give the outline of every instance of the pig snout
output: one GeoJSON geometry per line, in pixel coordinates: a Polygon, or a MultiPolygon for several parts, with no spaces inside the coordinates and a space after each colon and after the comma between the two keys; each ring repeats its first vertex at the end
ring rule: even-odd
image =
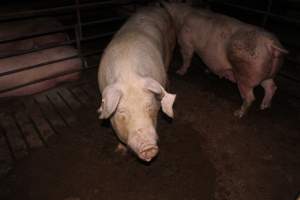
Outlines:
{"type": "Polygon", "coordinates": [[[128,145],[138,156],[141,159],[148,162],[150,161],[158,154],[159,150],[157,143],[157,135],[155,130],[153,129],[138,129],[130,135],[128,141],[128,145]]]}
{"type": "Polygon", "coordinates": [[[140,159],[144,160],[145,161],[150,162],[158,153],[159,149],[157,145],[149,145],[142,148],[144,149],[140,151],[138,155],[140,159]]]}

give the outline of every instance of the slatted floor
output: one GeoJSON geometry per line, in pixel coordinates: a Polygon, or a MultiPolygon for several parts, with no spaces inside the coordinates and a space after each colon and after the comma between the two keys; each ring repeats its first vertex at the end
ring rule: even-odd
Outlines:
{"type": "Polygon", "coordinates": [[[91,123],[99,126],[96,110],[99,105],[99,101],[100,95],[94,73],[86,74],[80,81],[69,84],[32,96],[9,100],[1,101],[0,112],[0,177],[9,171],[15,162],[31,153],[34,148],[48,147],[49,139],[67,131],[87,132],[92,128],[91,123]]]}

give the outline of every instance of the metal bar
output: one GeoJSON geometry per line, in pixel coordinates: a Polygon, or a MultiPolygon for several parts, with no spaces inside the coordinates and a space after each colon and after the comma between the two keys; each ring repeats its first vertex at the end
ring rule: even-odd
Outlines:
{"type": "Polygon", "coordinates": [[[81,69],[69,70],[62,73],[57,73],[59,74],[54,75],[39,79],[32,81],[19,85],[9,88],[1,90],[0,89],[0,93],[4,93],[10,91],[21,88],[22,87],[23,87],[37,83],[48,80],[59,77],[60,76],[66,75],[82,71],[86,70],[90,70],[95,68],[99,66],[97,65],[95,65],[95,66],[83,68],[81,69]]]}
{"type": "Polygon", "coordinates": [[[43,50],[50,49],[56,47],[58,47],[70,45],[74,43],[76,41],[72,40],[71,40],[58,44],[45,45],[45,46],[39,48],[29,49],[31,50],[17,51],[13,52],[8,54],[0,55],[0,59],[8,58],[10,57],[22,55],[35,52],[43,50]]]}
{"type": "Polygon", "coordinates": [[[299,83],[300,83],[300,79],[298,79],[287,74],[283,72],[280,72],[278,73],[280,76],[293,81],[299,83]]]}
{"type": "Polygon", "coordinates": [[[111,31],[113,32],[109,32],[94,36],[86,37],[87,38],[82,38],[81,42],[82,41],[87,41],[101,38],[111,36],[117,31],[111,31]]]}
{"type": "Polygon", "coordinates": [[[13,42],[19,40],[29,39],[33,37],[37,37],[51,34],[59,33],[63,31],[70,30],[68,29],[72,29],[76,26],[72,25],[68,25],[70,26],[65,26],[60,28],[54,29],[50,31],[44,32],[39,32],[32,34],[27,34],[26,36],[26,34],[20,37],[15,37],[7,39],[2,39],[0,40],[0,44],[4,43],[13,42]]]}
{"type": "Polygon", "coordinates": [[[85,66],[85,61],[84,61],[81,49],[81,35],[80,31],[81,31],[80,25],[77,25],[75,29],[76,46],[77,47],[78,55],[79,59],[80,57],[81,63],[81,67],[84,68],[85,66]]]}
{"type": "MultiPolygon", "coordinates": [[[[0,55],[0,59],[5,58],[11,57],[14,56],[22,55],[28,53],[36,52],[36,51],[48,49],[56,47],[68,45],[72,44],[76,42],[76,40],[70,40],[59,44],[49,45],[47,45],[43,47],[27,50],[23,51],[19,51],[8,54],[0,55]]],[[[101,38],[110,36],[114,34],[115,32],[114,30],[113,32],[109,32],[94,36],[86,37],[87,38],[82,38],[81,41],[84,42],[91,40],[99,39],[101,38]]]]}
{"type": "MultiPolygon", "coordinates": [[[[60,28],[54,29],[50,31],[44,32],[39,32],[32,34],[26,34],[20,37],[16,37],[5,39],[0,39],[0,44],[4,43],[13,42],[19,40],[29,39],[33,37],[43,36],[46,35],[58,33],[68,30],[73,29],[77,26],[74,25],[70,25],[68,26],[64,26],[60,28]]],[[[105,23],[114,21],[118,21],[124,19],[126,19],[126,17],[111,17],[113,18],[108,18],[85,23],[81,23],[81,26],[88,26],[97,24],[101,23],[105,23]]],[[[81,35],[82,37],[82,34],[81,35]]]]}
{"type": "Polygon", "coordinates": [[[268,13],[268,12],[256,9],[249,8],[244,6],[238,5],[232,3],[228,3],[224,2],[214,1],[215,3],[219,3],[224,5],[236,8],[243,10],[252,12],[260,14],[268,14],[269,16],[270,17],[278,19],[289,22],[293,23],[298,24],[300,25],[300,21],[299,19],[295,19],[288,17],[283,16],[271,13],[268,13]]]}
{"type": "Polygon", "coordinates": [[[75,3],[77,7],[76,6],[76,11],[77,25],[75,27],[75,32],[76,44],[78,52],[81,62],[81,67],[85,67],[84,62],[83,55],[82,57],[81,44],[82,32],[81,15],[79,6],[80,4],[79,5],[79,0],[75,0],[75,3]]]}
{"type": "Polygon", "coordinates": [[[266,12],[268,12],[268,14],[265,14],[263,20],[262,25],[264,28],[266,24],[270,13],[271,13],[272,5],[273,4],[272,0],[268,0],[268,4],[266,12]]]}
{"type": "Polygon", "coordinates": [[[1,73],[0,72],[0,77],[3,76],[11,74],[16,73],[23,71],[29,70],[35,68],[42,67],[42,66],[56,63],[61,62],[67,60],[78,58],[78,55],[76,55],[74,56],[66,57],[64,58],[52,61],[50,61],[34,65],[25,67],[24,68],[12,70],[1,73]]]}
{"type": "MultiPolygon", "coordinates": [[[[56,63],[61,62],[66,60],[78,58],[78,54],[74,56],[67,57],[60,59],[55,60],[42,63],[30,66],[29,66],[19,69],[12,70],[1,73],[0,72],[0,77],[3,76],[11,74],[16,73],[23,71],[28,70],[35,68],[42,67],[42,66],[56,63]]],[[[98,50],[96,51],[91,52],[84,54],[82,55],[84,56],[90,56],[102,53],[104,51],[102,50],[98,50]]]]}
{"type": "Polygon", "coordinates": [[[80,5],[79,0],[75,0],[76,8],[76,14],[78,29],[79,39],[81,39],[82,35],[82,29],[81,18],[80,7],[79,7],[80,5]]]}
{"type": "Polygon", "coordinates": [[[113,18],[109,18],[98,20],[92,21],[90,22],[82,23],[83,26],[87,26],[99,24],[104,23],[116,21],[119,21],[127,19],[127,17],[111,17],[113,18]]]}
{"type": "MultiPolygon", "coordinates": [[[[0,21],[4,21],[21,18],[37,16],[48,13],[59,12],[63,11],[72,10],[79,8],[86,8],[102,6],[107,5],[113,5],[117,4],[112,1],[102,1],[104,2],[90,3],[89,3],[81,5],[77,5],[63,6],[54,8],[42,9],[30,11],[19,12],[11,14],[5,15],[0,16],[0,21]]],[[[121,5],[123,4],[119,4],[117,5],[121,5]]]]}

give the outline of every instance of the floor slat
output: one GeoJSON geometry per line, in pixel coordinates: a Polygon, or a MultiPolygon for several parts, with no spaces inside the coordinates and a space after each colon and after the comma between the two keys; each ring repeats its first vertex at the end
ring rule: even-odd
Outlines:
{"type": "Polygon", "coordinates": [[[1,126],[2,126],[7,137],[11,147],[14,155],[17,159],[22,158],[28,154],[28,153],[25,141],[24,140],[22,137],[22,135],[19,131],[14,121],[11,116],[5,113],[1,113],[0,116],[0,120],[1,126]]]}
{"type": "Polygon", "coordinates": [[[34,99],[32,98],[30,98],[25,101],[24,102],[25,105],[27,110],[27,115],[30,120],[37,129],[39,133],[43,140],[43,141],[47,141],[49,137],[50,137],[55,134],[55,132],[47,122],[43,116],[43,115],[34,101],[34,99]]]}
{"type": "Polygon", "coordinates": [[[30,122],[30,121],[24,113],[25,112],[20,111],[16,113],[15,112],[14,118],[17,124],[21,130],[29,146],[29,148],[35,148],[43,146],[43,144],[33,126],[30,122]]]}

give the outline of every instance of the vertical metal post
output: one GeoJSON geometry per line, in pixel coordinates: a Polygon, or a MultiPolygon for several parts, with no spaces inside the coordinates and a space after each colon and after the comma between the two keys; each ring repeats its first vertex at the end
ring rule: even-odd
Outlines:
{"type": "Polygon", "coordinates": [[[79,32],[79,36],[81,40],[82,37],[82,29],[81,18],[80,7],[79,9],[80,4],[79,0],[75,0],[76,4],[76,9],[77,23],[78,27],[79,25],[79,30],[78,30],[79,32]]]}
{"type": "Polygon", "coordinates": [[[264,16],[262,23],[262,25],[264,28],[266,24],[270,13],[271,12],[272,4],[273,4],[272,0],[268,0],[268,4],[266,12],[267,12],[264,16]]]}
{"type": "Polygon", "coordinates": [[[134,12],[138,11],[137,10],[137,2],[135,1],[133,2],[134,12]]]}
{"type": "Polygon", "coordinates": [[[79,56],[81,60],[82,66],[82,68],[86,67],[85,64],[85,62],[82,55],[81,43],[82,35],[82,30],[81,15],[79,6],[80,4],[79,0],[75,0],[76,7],[76,11],[77,23],[75,27],[76,46],[77,46],[79,56]]]}
{"type": "Polygon", "coordinates": [[[76,25],[74,30],[75,32],[76,42],[76,46],[78,51],[78,55],[81,60],[82,65],[82,69],[83,68],[87,67],[85,66],[85,62],[83,58],[81,46],[81,39],[80,34],[79,25],[76,25]]]}

